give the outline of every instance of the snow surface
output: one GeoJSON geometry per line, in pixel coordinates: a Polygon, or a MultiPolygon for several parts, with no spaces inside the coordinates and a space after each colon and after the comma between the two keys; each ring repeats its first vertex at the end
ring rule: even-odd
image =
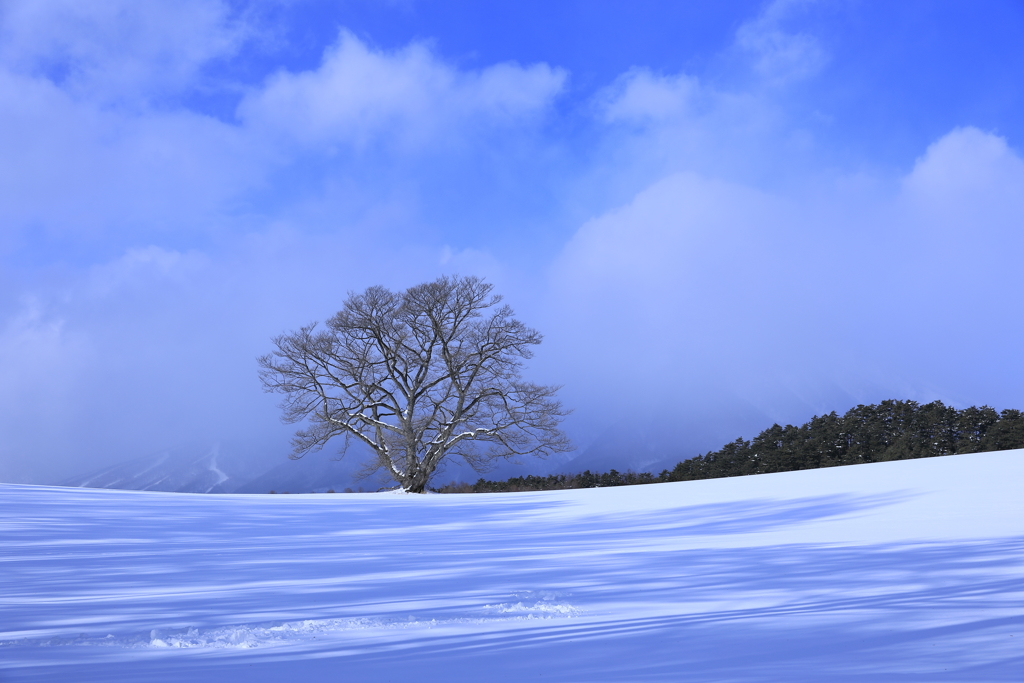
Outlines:
{"type": "Polygon", "coordinates": [[[1023,681],[1024,671],[1024,451],[1007,451],[708,481],[543,493],[413,496],[377,494],[269,495],[207,495],[0,485],[0,681],[527,681],[1023,681]]]}

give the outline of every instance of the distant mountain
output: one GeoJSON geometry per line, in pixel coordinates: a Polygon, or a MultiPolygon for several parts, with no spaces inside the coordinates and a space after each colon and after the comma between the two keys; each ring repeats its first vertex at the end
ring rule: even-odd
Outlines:
{"type": "Polygon", "coordinates": [[[658,473],[664,469],[671,469],[678,462],[718,448],[745,432],[749,433],[767,421],[764,413],[753,408],[742,411],[733,410],[726,418],[715,421],[696,416],[668,414],[626,419],[611,425],[575,457],[546,469],[548,474],[576,474],[588,470],[593,473],[606,472],[611,470],[658,473]]]}
{"type": "MultiPolygon", "coordinates": [[[[61,482],[61,486],[192,493],[300,493],[353,490],[374,491],[393,484],[380,475],[359,478],[360,470],[370,453],[354,443],[347,456],[339,461],[334,452],[326,450],[309,454],[298,460],[291,460],[282,455],[257,456],[236,444],[225,447],[217,445],[203,447],[195,446],[172,449],[121,463],[61,482]]],[[[452,481],[474,482],[481,476],[462,462],[445,462],[432,483],[439,486],[452,481]]],[[[535,470],[543,461],[525,458],[523,465],[502,462],[486,476],[509,477],[535,470]]]]}
{"type": "Polygon", "coordinates": [[[587,470],[594,472],[606,472],[613,469],[623,472],[630,470],[636,472],[646,471],[651,464],[665,458],[665,446],[660,435],[651,430],[631,429],[621,426],[604,431],[600,438],[588,447],[582,450],[578,456],[551,469],[556,473],[578,473],[587,470]]]}
{"type": "Polygon", "coordinates": [[[202,449],[196,447],[172,449],[153,455],[128,461],[82,476],[62,482],[62,486],[135,490],[146,490],[189,493],[229,493],[253,477],[254,469],[260,473],[266,467],[238,452],[223,452],[219,443],[202,449]]]}
{"type": "Polygon", "coordinates": [[[350,453],[340,461],[334,453],[324,451],[311,453],[298,460],[282,459],[280,464],[235,488],[234,493],[308,493],[312,492],[321,493],[331,490],[341,492],[348,488],[355,490],[375,491],[387,484],[381,477],[371,477],[364,479],[357,478],[365,456],[357,447],[353,446],[350,453]]]}
{"type": "MultiPolygon", "coordinates": [[[[257,477],[234,489],[235,493],[300,493],[354,490],[375,491],[381,488],[396,485],[381,474],[363,478],[358,477],[363,465],[371,455],[367,450],[354,443],[343,459],[337,459],[337,454],[327,451],[310,453],[298,460],[283,459],[281,463],[257,477]]],[[[481,476],[461,461],[445,461],[432,480],[431,485],[440,486],[452,481],[474,482],[481,476]]],[[[496,463],[495,467],[487,476],[500,476],[505,478],[536,470],[543,461],[534,460],[520,465],[504,462],[496,463]],[[525,470],[526,466],[532,466],[534,470],[525,470]]]]}

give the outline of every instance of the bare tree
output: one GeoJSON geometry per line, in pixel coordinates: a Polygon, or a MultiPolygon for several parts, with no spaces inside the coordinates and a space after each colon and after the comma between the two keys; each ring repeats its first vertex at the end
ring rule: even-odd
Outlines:
{"type": "Polygon", "coordinates": [[[513,311],[491,292],[493,286],[476,277],[443,277],[398,293],[377,285],[360,294],[350,293],[342,309],[320,329],[315,323],[273,339],[277,350],[258,359],[265,391],[283,393],[284,422],[293,423],[308,420],[308,426],[295,434],[292,459],[319,449],[335,436],[344,436],[342,454],[353,439],[367,445],[377,455],[370,469],[383,471],[408,491],[421,493],[443,458],[461,457],[477,471],[485,471],[492,460],[529,454],[543,456],[573,448],[558,426],[567,413],[553,397],[559,387],[534,385],[520,379],[522,361],[532,356],[531,347],[542,342],[541,334],[513,318],[513,311]]]}

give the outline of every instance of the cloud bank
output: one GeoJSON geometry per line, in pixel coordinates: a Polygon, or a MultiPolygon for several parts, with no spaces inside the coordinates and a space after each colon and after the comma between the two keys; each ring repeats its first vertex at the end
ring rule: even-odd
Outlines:
{"type": "Polygon", "coordinates": [[[255,13],[207,1],[169,11],[168,5],[7,3],[0,17],[0,223],[0,435],[0,480],[50,482],[188,442],[236,441],[262,463],[285,457],[290,428],[279,423],[273,397],[260,394],[254,361],[275,334],[333,314],[347,293],[376,283],[401,288],[447,273],[486,275],[546,340],[528,374],[537,381],[563,384],[572,434],[581,447],[602,440],[607,429],[653,433],[666,458],[682,458],[769,425],[892,397],[1024,408],[1015,346],[1023,327],[1015,313],[1024,215],[1024,162],[1010,139],[969,124],[947,130],[901,168],[836,165],[828,139],[807,122],[805,101],[793,94],[827,75],[832,58],[823,39],[788,26],[801,4],[776,4],[740,25],[722,59],[742,66],[730,81],[687,70],[664,72],[639,65],[575,101],[573,75],[555,64],[502,62],[471,67],[441,56],[433,43],[418,41],[390,50],[343,28],[308,69],[277,66],[248,81],[225,81],[219,66],[255,51],[267,33],[255,13]],[[211,90],[234,100],[227,116],[196,104],[211,90]]]}

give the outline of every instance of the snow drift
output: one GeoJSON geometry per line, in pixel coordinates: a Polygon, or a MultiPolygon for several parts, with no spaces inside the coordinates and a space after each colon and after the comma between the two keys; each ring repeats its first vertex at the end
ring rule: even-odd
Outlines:
{"type": "Polygon", "coordinates": [[[1024,451],[1005,451],[717,480],[539,493],[430,496],[350,495],[203,495],[0,485],[0,680],[153,681],[405,680],[712,681],[1014,681],[1024,679],[1024,451]]]}

